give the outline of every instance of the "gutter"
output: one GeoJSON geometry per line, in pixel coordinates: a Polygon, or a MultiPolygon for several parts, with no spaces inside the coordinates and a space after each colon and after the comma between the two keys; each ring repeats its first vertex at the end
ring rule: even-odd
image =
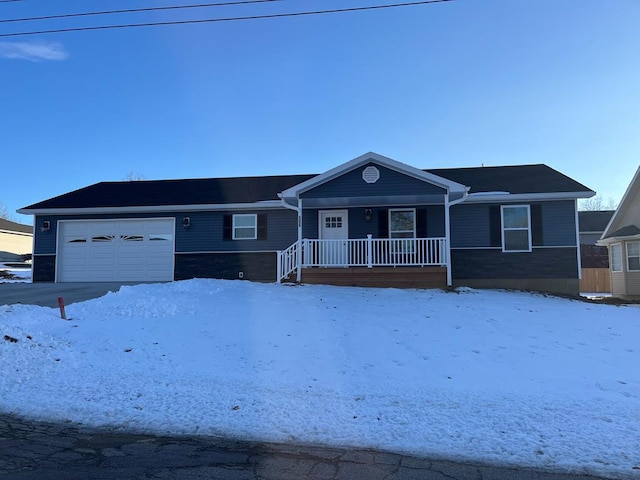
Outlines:
{"type": "Polygon", "coordinates": [[[450,217],[450,207],[466,201],[469,195],[470,187],[466,187],[462,197],[453,201],[449,202],[449,191],[445,196],[445,233],[447,240],[446,256],[447,270],[447,286],[452,287],[451,259],[451,240],[450,217]]]}

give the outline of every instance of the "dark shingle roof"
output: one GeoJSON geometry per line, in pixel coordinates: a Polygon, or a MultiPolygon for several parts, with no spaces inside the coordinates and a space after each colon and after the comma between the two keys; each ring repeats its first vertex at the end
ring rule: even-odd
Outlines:
{"type": "MultiPolygon", "coordinates": [[[[102,182],[25,207],[24,210],[109,207],[224,204],[233,203],[249,203],[268,200],[278,200],[277,194],[317,175],[305,175],[195,179],[149,181],[102,182]]],[[[524,165],[519,166],[440,169],[429,169],[425,171],[471,187],[471,193],[480,192],[506,191],[513,194],[532,193],[591,192],[588,188],[555,170],[545,165],[524,165]]]]}
{"type": "Polygon", "coordinates": [[[613,210],[606,210],[602,211],[578,211],[579,219],[579,228],[581,232],[603,232],[611,219],[615,211],[613,210]]]}
{"type": "Polygon", "coordinates": [[[249,177],[147,181],[102,182],[25,207],[29,209],[112,207],[135,206],[198,205],[234,203],[249,203],[268,200],[278,200],[277,193],[311,178],[316,175],[294,175],[286,176],[249,177]]]}
{"type": "Polygon", "coordinates": [[[504,191],[514,194],[537,193],[584,192],[592,191],[590,189],[561,173],[543,164],[528,165],[443,169],[430,169],[425,171],[435,174],[462,184],[471,187],[470,193],[504,191]]]}
{"type": "Polygon", "coordinates": [[[640,234],[640,227],[633,225],[628,225],[610,234],[605,238],[619,237],[634,236],[640,234]]]}
{"type": "Polygon", "coordinates": [[[15,232],[27,233],[31,234],[33,231],[33,227],[29,225],[20,224],[0,217],[0,230],[3,230],[15,232]]]}

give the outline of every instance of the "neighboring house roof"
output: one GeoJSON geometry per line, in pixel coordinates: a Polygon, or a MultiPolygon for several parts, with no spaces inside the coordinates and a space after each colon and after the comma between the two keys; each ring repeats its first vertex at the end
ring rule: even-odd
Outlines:
{"type": "Polygon", "coordinates": [[[606,228],[599,243],[603,244],[607,244],[621,237],[632,238],[640,237],[640,167],[639,167],[629,185],[619,205],[606,228]]]}
{"type": "MultiPolygon", "coordinates": [[[[94,209],[102,211],[106,209],[124,209],[134,207],[153,207],[159,210],[184,206],[238,205],[264,202],[264,206],[275,206],[279,194],[300,185],[311,185],[315,179],[327,174],[315,175],[300,175],[146,181],[102,182],[34,204],[19,210],[20,213],[32,214],[54,212],[59,210],[94,209]]],[[[416,170],[408,166],[402,168],[423,177],[426,181],[444,179],[441,183],[455,187],[468,186],[471,193],[496,192],[504,199],[504,194],[550,195],[565,194],[571,198],[591,196],[595,193],[583,185],[547,166],[541,165],[416,170]]],[[[404,165],[371,152],[343,165],[369,157],[374,161],[383,157],[386,161],[404,165]]]]}
{"type": "Polygon", "coordinates": [[[4,231],[24,233],[29,234],[33,234],[33,227],[29,225],[20,224],[0,217],[0,230],[4,231]]]}
{"type": "Polygon", "coordinates": [[[615,211],[613,210],[604,210],[600,211],[578,211],[579,221],[579,229],[580,233],[592,233],[603,232],[611,219],[615,211]]]}
{"type": "Polygon", "coordinates": [[[640,233],[640,228],[634,225],[629,225],[631,226],[626,226],[620,229],[613,232],[608,236],[610,237],[625,237],[639,235],[640,233]]]}

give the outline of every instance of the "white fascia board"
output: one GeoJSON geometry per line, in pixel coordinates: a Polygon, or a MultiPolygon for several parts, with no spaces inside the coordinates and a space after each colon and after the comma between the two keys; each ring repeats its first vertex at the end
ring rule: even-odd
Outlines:
{"type": "Polygon", "coordinates": [[[612,228],[619,214],[627,208],[626,204],[628,199],[632,198],[632,191],[634,191],[638,188],[640,188],[640,168],[639,166],[632,180],[628,186],[617,208],[612,216],[603,233],[603,236],[606,236],[612,228]]]}
{"type": "Polygon", "coordinates": [[[596,245],[601,246],[608,246],[614,243],[620,243],[624,241],[635,241],[640,240],[640,234],[636,234],[636,235],[616,237],[611,237],[603,239],[602,238],[596,242],[596,245]]]}
{"type": "Polygon", "coordinates": [[[466,192],[469,188],[463,185],[421,170],[417,168],[381,155],[377,154],[373,152],[369,152],[343,164],[338,166],[290,188],[281,193],[281,197],[286,198],[295,198],[299,195],[319,185],[327,182],[361,166],[372,161],[382,166],[406,175],[435,185],[445,189],[449,192],[466,192]]]}
{"type": "Polygon", "coordinates": [[[10,230],[4,230],[0,229],[0,233],[5,234],[15,235],[22,236],[29,236],[29,237],[33,236],[33,233],[31,232],[22,232],[10,230]]]}
{"type": "Polygon", "coordinates": [[[561,200],[568,200],[580,198],[589,198],[593,196],[594,192],[590,191],[588,192],[568,192],[546,193],[508,194],[510,193],[484,194],[470,194],[463,203],[492,203],[522,201],[538,201],[561,200]]]}
{"type": "Polygon", "coordinates": [[[116,207],[67,208],[55,209],[19,209],[18,213],[30,215],[67,215],[90,214],[109,214],[132,213],[150,213],[173,212],[202,211],[241,210],[274,209],[280,209],[284,208],[280,200],[269,201],[250,203],[215,204],[187,205],[140,206],[116,207]]]}

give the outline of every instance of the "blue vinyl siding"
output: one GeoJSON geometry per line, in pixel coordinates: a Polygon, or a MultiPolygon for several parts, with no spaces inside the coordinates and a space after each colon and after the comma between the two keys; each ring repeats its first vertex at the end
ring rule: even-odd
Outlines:
{"type": "MultiPolygon", "coordinates": [[[[357,207],[348,209],[348,224],[349,238],[353,239],[366,238],[369,233],[375,238],[379,238],[379,230],[378,219],[381,211],[388,211],[388,208],[403,208],[403,206],[392,206],[383,208],[379,207],[371,207],[372,213],[370,221],[365,220],[365,208],[357,207]]],[[[414,208],[422,214],[426,214],[427,234],[428,237],[445,237],[444,210],[444,206],[440,205],[428,205],[426,206],[412,206],[406,208],[414,208]]],[[[320,210],[332,210],[330,209],[303,209],[303,238],[314,239],[319,238],[319,228],[318,219],[320,210]]]]}
{"type": "Polygon", "coordinates": [[[542,203],[543,237],[543,245],[548,246],[576,246],[576,229],[575,206],[574,201],[558,201],[554,202],[542,203]]]}
{"type": "Polygon", "coordinates": [[[451,248],[457,248],[490,247],[490,216],[489,205],[458,205],[452,207],[450,211],[451,237],[451,248]]]}
{"type": "MultiPolygon", "coordinates": [[[[491,233],[490,208],[501,204],[464,204],[451,207],[451,248],[466,248],[491,247],[491,233]]],[[[529,203],[525,202],[518,202],[514,204],[537,206],[541,207],[542,229],[542,246],[547,247],[557,247],[576,246],[575,203],[571,201],[557,201],[529,203]]],[[[499,224],[492,227],[500,229],[499,224]]]]}
{"type": "Polygon", "coordinates": [[[355,169],[316,187],[302,194],[301,198],[325,198],[348,197],[387,196],[396,195],[442,195],[446,193],[445,189],[375,164],[369,164],[355,169]],[[375,166],[380,172],[380,179],[375,183],[366,183],[362,177],[362,171],[368,166],[375,166]]]}
{"type": "Polygon", "coordinates": [[[49,220],[52,228],[46,232],[36,231],[34,254],[39,255],[56,254],[57,221],[62,220],[77,220],[84,219],[107,220],[142,218],[176,217],[175,245],[176,253],[187,252],[216,251],[269,251],[282,250],[297,240],[296,214],[292,211],[283,209],[281,210],[256,210],[232,212],[191,212],[153,213],[113,215],[37,216],[35,221],[38,226],[45,220],[49,220]],[[267,215],[267,238],[263,240],[223,240],[223,216],[234,213],[258,213],[267,215]],[[182,227],[182,217],[188,217],[192,220],[190,228],[186,229],[182,227]]]}

